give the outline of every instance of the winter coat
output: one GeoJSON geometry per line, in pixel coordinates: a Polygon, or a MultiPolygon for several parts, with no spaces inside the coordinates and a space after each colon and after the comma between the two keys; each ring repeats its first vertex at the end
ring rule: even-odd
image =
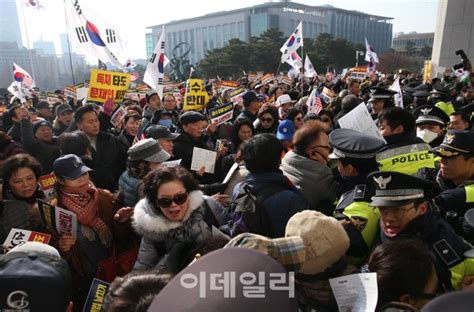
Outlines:
{"type": "Polygon", "coordinates": [[[114,136],[104,132],[100,132],[97,138],[96,144],[97,150],[92,149],[93,170],[94,170],[92,175],[94,183],[97,187],[113,191],[117,190],[119,177],[125,169],[125,164],[127,157],[126,150],[121,142],[114,136]]]}
{"type": "Polygon", "coordinates": [[[177,222],[169,220],[163,215],[155,212],[152,205],[147,198],[141,199],[135,207],[132,224],[137,233],[142,236],[142,239],[138,256],[134,269],[142,270],[155,268],[166,270],[166,265],[167,258],[172,249],[182,243],[189,243],[199,242],[212,237],[212,225],[218,226],[227,222],[227,216],[223,208],[215,201],[211,198],[203,195],[202,191],[194,191],[189,194],[189,207],[182,221],[177,222]],[[211,217],[206,219],[206,215],[211,217]]]}
{"type": "Polygon", "coordinates": [[[21,128],[20,123],[16,122],[13,122],[11,128],[9,129],[7,134],[14,140],[18,142],[21,142],[21,128]]]}
{"type": "Polygon", "coordinates": [[[9,144],[8,144],[0,155],[0,160],[4,160],[11,156],[18,154],[22,154],[22,153],[26,154],[28,153],[25,148],[22,144],[13,140],[11,140],[9,144]]]}
{"type": "Polygon", "coordinates": [[[301,211],[311,209],[307,201],[295,187],[288,178],[284,176],[281,172],[269,172],[260,174],[249,173],[243,182],[236,185],[233,192],[232,199],[232,207],[244,183],[248,185],[252,191],[256,194],[271,185],[281,188],[282,190],[273,194],[264,199],[262,203],[264,211],[263,215],[268,217],[269,230],[270,232],[268,236],[272,238],[285,237],[285,228],[288,221],[294,214],[301,211]]]}
{"type": "Polygon", "coordinates": [[[33,127],[32,123],[28,120],[21,120],[21,140],[23,144],[31,155],[37,159],[41,165],[43,174],[50,174],[53,170],[52,166],[54,162],[60,155],[59,145],[59,141],[56,137],[50,142],[44,142],[39,140],[34,136],[33,127]]]}
{"type": "Polygon", "coordinates": [[[140,199],[139,194],[139,187],[141,180],[135,178],[129,175],[128,171],[124,171],[120,177],[119,182],[119,188],[121,192],[123,197],[122,196],[123,205],[127,207],[134,207],[140,199]]]}
{"type": "Polygon", "coordinates": [[[289,178],[302,194],[309,202],[311,209],[320,211],[328,215],[332,215],[333,211],[333,204],[336,198],[336,183],[330,168],[318,162],[298,154],[293,151],[289,151],[282,160],[281,169],[285,175],[289,178]]]}
{"type": "Polygon", "coordinates": [[[118,136],[117,137],[120,142],[124,147],[127,151],[129,149],[133,142],[133,136],[131,140],[128,138],[131,137],[126,134],[125,130],[122,130],[118,136]]]}
{"type": "Polygon", "coordinates": [[[26,230],[38,230],[32,227],[32,217],[30,211],[30,206],[26,202],[15,200],[4,200],[0,208],[0,241],[3,243],[7,237],[11,229],[14,228],[26,230]]]}
{"type": "Polygon", "coordinates": [[[239,116],[235,119],[247,119],[252,123],[256,121],[257,117],[256,115],[252,114],[249,110],[245,109],[238,115],[239,116]]]}
{"type": "MultiPolygon", "coordinates": [[[[189,170],[191,167],[194,147],[197,147],[209,150],[213,150],[211,145],[206,136],[202,136],[199,140],[194,139],[186,133],[182,132],[176,140],[174,140],[173,154],[176,159],[181,159],[181,166],[189,170]]],[[[202,184],[209,184],[215,182],[213,175],[206,173],[201,177],[195,175],[195,178],[202,184]]],[[[219,164],[216,163],[216,168],[219,168],[219,164]]]]}

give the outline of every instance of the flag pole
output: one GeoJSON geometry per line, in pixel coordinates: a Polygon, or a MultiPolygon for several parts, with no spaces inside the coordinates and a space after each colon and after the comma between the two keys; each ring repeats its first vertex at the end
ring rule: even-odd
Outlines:
{"type": "MultiPolygon", "coordinates": [[[[303,69],[302,67],[303,73],[303,77],[302,79],[303,83],[301,85],[301,97],[303,96],[304,88],[304,65],[305,67],[304,61],[305,63],[304,54],[304,43],[303,28],[302,30],[301,38],[302,37],[301,53],[303,60],[303,69]]],[[[302,29],[303,27],[303,26],[301,27],[302,29]]]]}
{"type": "Polygon", "coordinates": [[[35,77],[35,72],[31,55],[32,51],[31,50],[29,38],[28,29],[24,12],[24,5],[25,5],[22,1],[20,4],[22,13],[23,21],[25,29],[25,33],[27,42],[28,54],[30,64],[32,75],[32,77],[35,77]]]}
{"type": "Polygon", "coordinates": [[[280,67],[282,63],[280,59],[279,63],[276,73],[276,77],[278,75],[280,67]]]}
{"type": "MultiPolygon", "coordinates": [[[[64,13],[66,25],[66,33],[68,52],[69,60],[71,71],[72,79],[74,86],[76,83],[75,76],[74,72],[72,59],[71,52],[69,34],[69,27],[66,12],[66,6],[65,1],[67,0],[64,0],[63,5],[64,3],[64,13]]],[[[63,52],[64,54],[64,51],[63,52]]]]}

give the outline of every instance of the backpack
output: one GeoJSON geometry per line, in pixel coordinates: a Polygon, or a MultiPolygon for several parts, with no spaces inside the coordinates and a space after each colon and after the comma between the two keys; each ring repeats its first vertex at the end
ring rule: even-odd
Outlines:
{"type": "Polygon", "coordinates": [[[257,192],[247,183],[243,182],[240,189],[239,193],[232,204],[233,217],[231,221],[231,236],[234,237],[242,233],[249,232],[265,236],[271,236],[271,229],[269,219],[264,206],[263,202],[272,195],[287,189],[280,185],[270,184],[266,185],[257,192]]]}

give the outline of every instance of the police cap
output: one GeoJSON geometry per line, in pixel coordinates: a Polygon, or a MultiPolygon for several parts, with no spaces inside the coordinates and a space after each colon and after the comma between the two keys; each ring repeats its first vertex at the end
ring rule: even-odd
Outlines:
{"type": "Polygon", "coordinates": [[[420,98],[426,98],[430,96],[430,93],[428,91],[424,90],[418,90],[413,93],[414,98],[415,97],[420,98]]]}
{"type": "Polygon", "coordinates": [[[397,92],[395,91],[380,87],[376,87],[372,89],[370,101],[372,101],[378,99],[388,99],[394,96],[394,94],[397,94],[397,92]]]}
{"type": "Polygon", "coordinates": [[[435,84],[432,89],[431,93],[448,94],[450,91],[451,90],[447,87],[445,87],[440,84],[435,84]]]}
{"type": "Polygon", "coordinates": [[[385,145],[384,141],[375,137],[350,129],[336,129],[329,134],[329,141],[333,148],[333,152],[329,156],[330,159],[350,158],[363,159],[374,158],[378,150],[385,145]]]}
{"type": "Polygon", "coordinates": [[[465,130],[449,130],[446,134],[442,143],[437,147],[433,149],[434,153],[442,157],[450,157],[457,156],[461,154],[474,154],[474,132],[465,130]]]}
{"type": "Polygon", "coordinates": [[[417,117],[416,121],[416,125],[429,123],[434,123],[439,124],[444,127],[449,121],[449,117],[444,111],[437,107],[429,105],[423,105],[416,108],[412,113],[417,117]]]}
{"type": "Polygon", "coordinates": [[[417,199],[421,199],[425,197],[425,192],[433,188],[433,183],[427,180],[397,172],[387,171],[377,171],[368,175],[368,181],[374,183],[375,187],[375,194],[372,198],[371,206],[380,207],[397,207],[402,206],[417,199]]]}

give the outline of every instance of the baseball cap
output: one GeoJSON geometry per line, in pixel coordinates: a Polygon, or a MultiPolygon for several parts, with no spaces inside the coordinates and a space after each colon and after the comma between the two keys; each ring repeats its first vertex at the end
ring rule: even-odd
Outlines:
{"type": "Polygon", "coordinates": [[[175,139],[180,135],[175,133],[171,133],[169,129],[167,127],[160,125],[156,125],[149,127],[146,131],[146,137],[148,138],[152,138],[156,140],[160,139],[173,140],[175,139]]]}
{"type": "Polygon", "coordinates": [[[88,167],[82,162],[81,158],[76,155],[72,154],[68,154],[60,157],[55,160],[53,164],[53,168],[55,175],[59,178],[70,180],[74,180],[78,178],[82,175],[93,170],[88,167]]]}

